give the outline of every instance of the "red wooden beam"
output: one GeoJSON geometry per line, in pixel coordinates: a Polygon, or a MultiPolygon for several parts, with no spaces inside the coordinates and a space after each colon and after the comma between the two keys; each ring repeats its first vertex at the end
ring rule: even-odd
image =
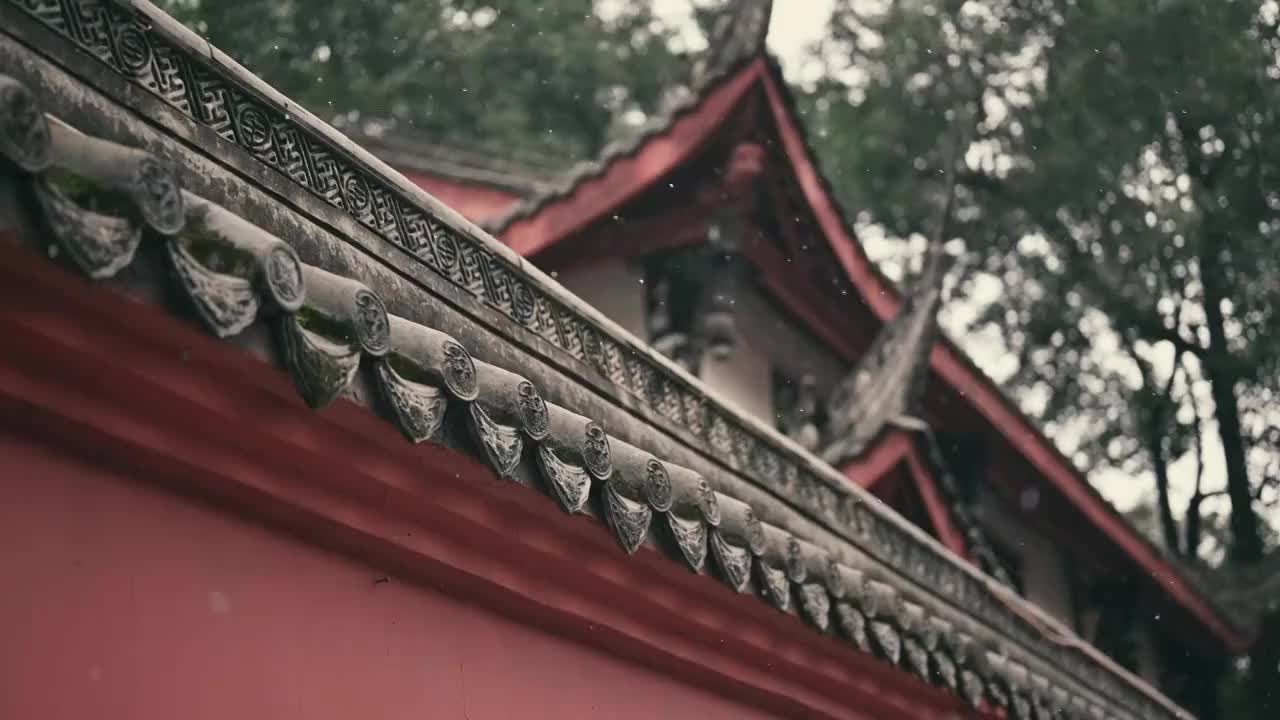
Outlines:
{"type": "Polygon", "coordinates": [[[949,510],[944,503],[936,485],[936,481],[928,466],[921,457],[913,443],[906,452],[906,461],[915,482],[916,488],[924,504],[931,523],[940,542],[959,557],[969,559],[963,534],[956,528],[949,510]]]}

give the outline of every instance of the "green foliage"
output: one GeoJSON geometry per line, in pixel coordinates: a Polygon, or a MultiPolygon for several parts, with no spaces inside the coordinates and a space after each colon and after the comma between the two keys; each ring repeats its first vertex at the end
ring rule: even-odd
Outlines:
{"type": "MultiPolygon", "coordinates": [[[[847,204],[894,238],[923,232],[939,200],[928,179],[940,171],[960,173],[953,230],[963,272],[958,291],[986,307],[969,329],[996,333],[1019,362],[1009,384],[1048,429],[1082,437],[1074,457],[1085,467],[1155,475],[1157,504],[1147,517],[1172,552],[1225,545],[1230,561],[1260,562],[1267,537],[1255,512],[1279,483],[1280,309],[1280,143],[1274,142],[1280,127],[1280,5],[1265,0],[837,0],[831,36],[817,49],[828,70],[807,98],[820,156],[847,204]],[[1192,541],[1182,544],[1169,507],[1169,465],[1186,454],[1204,460],[1204,432],[1220,440],[1229,513],[1200,516],[1198,492],[1187,520],[1192,541]],[[971,121],[974,141],[961,167],[945,168],[936,155],[949,125],[971,121]]],[[[1276,718],[1276,698],[1257,689],[1275,686],[1276,672],[1251,673],[1253,712],[1276,718]]],[[[1203,493],[1220,493],[1221,478],[1205,476],[1203,493]]]]}
{"type": "Polygon", "coordinates": [[[414,126],[439,142],[539,153],[570,161],[594,156],[628,111],[652,112],[666,90],[684,80],[687,63],[671,48],[669,31],[655,20],[647,3],[624,3],[603,20],[590,0],[271,0],[163,0],[158,4],[294,100],[321,117],[343,119],[372,116],[414,126]]]}
{"type": "Polygon", "coordinates": [[[1280,128],[1275,2],[1176,0],[885,0],[839,0],[830,36],[818,50],[829,70],[807,97],[820,155],[846,202],[893,237],[921,232],[938,200],[922,173],[938,173],[940,140],[957,117],[973,117],[975,140],[962,166],[954,231],[965,271],[959,290],[987,304],[970,329],[994,330],[1020,362],[1011,384],[1050,428],[1084,435],[1076,456],[1083,466],[1151,471],[1155,453],[1168,462],[1194,450],[1202,421],[1222,433],[1232,480],[1251,475],[1253,488],[1274,475],[1278,446],[1268,438],[1280,385],[1280,254],[1274,250],[1280,230],[1280,144],[1266,141],[1280,128]]]}

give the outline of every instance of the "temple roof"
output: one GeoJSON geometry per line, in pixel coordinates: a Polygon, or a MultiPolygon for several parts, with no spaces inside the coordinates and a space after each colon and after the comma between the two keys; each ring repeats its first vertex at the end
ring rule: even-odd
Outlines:
{"type": "Polygon", "coordinates": [[[507,191],[523,196],[531,196],[549,192],[565,169],[548,158],[523,154],[513,157],[510,148],[480,148],[438,143],[429,134],[388,121],[364,120],[341,128],[345,134],[376,155],[394,164],[400,170],[421,172],[507,191]]]}
{"type": "Polygon", "coordinates": [[[708,40],[708,49],[695,64],[690,81],[692,91],[674,92],[659,110],[640,126],[607,145],[594,160],[579,164],[559,177],[554,186],[528,197],[500,216],[485,223],[486,229],[499,236],[514,223],[537,215],[542,208],[575,193],[586,181],[597,178],[618,160],[629,157],[652,140],[669,132],[679,119],[692,110],[704,105],[706,93],[749,61],[759,58],[765,51],[765,41],[772,9],[772,0],[742,0],[731,4],[717,17],[708,40]]]}
{"type": "Polygon", "coordinates": [[[739,0],[728,5],[715,19],[708,40],[708,50],[696,61],[693,72],[693,87],[700,89],[736,67],[744,61],[760,55],[765,49],[773,4],[772,0],[739,0]]]}
{"type": "Polygon", "coordinates": [[[1098,493],[1056,446],[954,342],[934,327],[930,309],[936,310],[938,298],[901,292],[870,260],[855,237],[845,211],[820,168],[780,68],[761,48],[756,57],[709,81],[699,94],[682,99],[673,111],[650,120],[641,133],[607,149],[598,160],[566,175],[553,192],[527,199],[487,227],[518,253],[530,257],[610,214],[694,156],[736,104],[753,91],[763,91],[780,135],[776,142],[785,152],[795,180],[816,217],[835,266],[845,275],[865,305],[885,325],[872,358],[861,359],[880,368],[889,382],[875,388],[869,416],[857,422],[856,444],[863,444],[911,398],[925,369],[957,392],[979,417],[996,429],[1052,488],[1138,566],[1162,592],[1166,592],[1224,646],[1239,651],[1247,641],[1214,605],[1210,599],[1098,493]]]}
{"type": "Polygon", "coordinates": [[[0,219],[13,264],[56,264],[164,311],[287,373],[303,402],[318,409],[335,403],[393,424],[406,439],[477,458],[499,478],[514,479],[569,513],[588,515],[629,555],[644,548],[661,558],[759,598],[820,633],[829,633],[977,706],[993,703],[1020,720],[1053,712],[1072,718],[1185,718],[1186,712],[945,548],[802,448],[743,414],[473,225],[145,1],[97,0],[70,3],[4,0],[0,13],[0,186],[6,194],[0,219]]]}

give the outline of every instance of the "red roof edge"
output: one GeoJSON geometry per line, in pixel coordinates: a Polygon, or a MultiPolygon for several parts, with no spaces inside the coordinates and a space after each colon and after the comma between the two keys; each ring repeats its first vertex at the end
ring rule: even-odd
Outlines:
{"type": "MultiPolygon", "coordinates": [[[[1250,639],[1224,619],[1196,588],[1092,488],[1072,464],[957,346],[945,337],[936,342],[930,354],[930,368],[962,395],[1040,471],[1069,501],[1130,556],[1162,588],[1217,636],[1230,652],[1239,653],[1247,649],[1250,639]]],[[[855,239],[810,150],[779,69],[773,63],[763,79],[769,106],[781,136],[783,146],[803,193],[849,279],[870,308],[883,320],[894,316],[901,302],[895,287],[878,270],[855,239]]]]}
{"type": "Polygon", "coordinates": [[[499,231],[501,239],[521,256],[531,256],[582,229],[643,191],[682,163],[711,135],[755,81],[764,75],[767,64],[761,56],[730,73],[701,98],[675,117],[660,130],[645,138],[630,152],[613,157],[597,172],[577,179],[566,191],[550,196],[530,213],[516,218],[499,231]]]}
{"type": "Polygon", "coordinates": [[[927,513],[941,543],[958,556],[965,559],[969,559],[963,535],[955,525],[938,489],[933,474],[915,446],[911,443],[906,456],[907,464],[927,513]]]}
{"type": "Polygon", "coordinates": [[[967,549],[962,535],[952,520],[937,487],[929,466],[920,455],[909,432],[901,429],[888,429],[880,435],[864,453],[842,465],[838,470],[852,482],[870,491],[897,466],[906,466],[941,543],[962,558],[968,559],[967,549]]]}

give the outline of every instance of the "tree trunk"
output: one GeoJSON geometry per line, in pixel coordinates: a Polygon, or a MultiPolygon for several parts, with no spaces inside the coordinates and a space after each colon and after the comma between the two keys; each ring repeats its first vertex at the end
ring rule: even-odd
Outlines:
{"type": "MultiPolygon", "coordinates": [[[[1248,476],[1245,449],[1235,388],[1238,379],[1227,344],[1222,306],[1227,290],[1218,252],[1226,246],[1224,233],[1210,231],[1206,236],[1206,243],[1200,254],[1200,267],[1205,299],[1204,307],[1210,339],[1209,348],[1203,363],[1206,378],[1210,383],[1227,472],[1227,493],[1231,503],[1230,523],[1232,539],[1227,560],[1237,565],[1259,564],[1263,557],[1263,545],[1258,518],[1253,507],[1253,495],[1248,476]]],[[[1263,616],[1261,628],[1250,652],[1249,691],[1256,720],[1274,720],[1280,716],[1280,612],[1263,616]]]]}
{"type": "Polygon", "coordinates": [[[1250,654],[1250,693],[1254,707],[1254,717],[1258,720],[1273,720],[1280,717],[1280,612],[1273,611],[1264,616],[1253,648],[1250,654]]]}
{"type": "Polygon", "coordinates": [[[1184,518],[1184,534],[1183,557],[1193,562],[1198,560],[1198,551],[1201,541],[1201,533],[1202,522],[1200,506],[1202,501],[1201,496],[1197,494],[1189,501],[1184,518]]]}
{"type": "Polygon", "coordinates": [[[1157,508],[1162,532],[1166,548],[1175,555],[1181,554],[1181,547],[1179,542],[1178,529],[1171,508],[1169,493],[1168,460],[1163,447],[1162,436],[1158,429],[1153,427],[1148,429],[1147,445],[1151,455],[1153,472],[1155,476],[1157,495],[1157,508]]]}
{"type": "Polygon", "coordinates": [[[1232,540],[1229,554],[1232,561],[1242,564],[1256,563],[1262,559],[1263,549],[1258,519],[1253,507],[1253,497],[1247,469],[1245,445],[1242,434],[1238,403],[1235,393],[1237,377],[1227,345],[1222,307],[1226,293],[1217,251],[1222,245],[1212,238],[1207,241],[1206,251],[1201,253],[1201,274],[1205,297],[1204,308],[1210,339],[1209,347],[1203,362],[1205,377],[1209,381],[1215,405],[1215,416],[1224,453],[1227,476],[1227,490],[1231,505],[1230,521],[1232,540]]]}

